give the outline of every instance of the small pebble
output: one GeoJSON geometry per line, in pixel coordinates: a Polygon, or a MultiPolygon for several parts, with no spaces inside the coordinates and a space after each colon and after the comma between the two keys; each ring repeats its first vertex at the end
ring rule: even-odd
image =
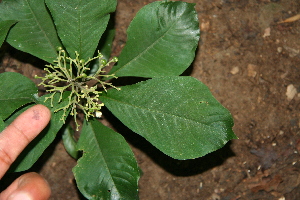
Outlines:
{"type": "Polygon", "coordinates": [[[265,29],[264,32],[263,38],[268,37],[270,36],[271,28],[269,27],[265,29]]]}
{"type": "Polygon", "coordinates": [[[255,70],[257,66],[252,64],[248,64],[247,68],[248,72],[248,76],[251,77],[253,77],[254,78],[257,74],[256,70],[255,70]]]}
{"type": "Polygon", "coordinates": [[[297,94],[297,90],[295,86],[292,84],[288,85],[287,88],[286,95],[288,100],[292,100],[295,96],[297,94]]]}
{"type": "Polygon", "coordinates": [[[238,73],[239,71],[239,67],[233,67],[230,72],[230,73],[234,75],[238,73]]]}

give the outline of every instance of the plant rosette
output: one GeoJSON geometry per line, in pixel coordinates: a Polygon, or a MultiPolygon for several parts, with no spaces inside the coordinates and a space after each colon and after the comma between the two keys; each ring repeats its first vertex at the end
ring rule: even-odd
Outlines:
{"type": "Polygon", "coordinates": [[[0,129],[2,130],[25,110],[35,104],[42,104],[48,107],[52,113],[51,122],[43,131],[21,154],[11,167],[10,171],[23,171],[29,169],[38,159],[55,138],[58,132],[63,132],[62,136],[66,149],[71,156],[77,160],[77,165],[72,169],[80,192],[88,199],[138,199],[138,182],[140,175],[140,170],[130,147],[122,135],[105,126],[97,119],[102,117],[101,108],[105,107],[127,127],[144,138],[165,154],[175,159],[193,159],[203,156],[224,146],[229,140],[237,138],[232,130],[233,120],[230,112],[215,99],[207,87],[200,81],[190,76],[179,76],[193,63],[200,36],[198,18],[193,4],[178,1],[174,2],[168,1],[154,2],[145,6],[138,12],[127,30],[127,41],[118,58],[109,59],[115,32],[111,25],[110,15],[116,10],[117,0],[90,0],[86,1],[70,0],[3,0],[0,4],[0,45],[5,42],[17,49],[28,53],[49,63],[45,68],[45,77],[35,77],[41,80],[39,85],[45,87],[47,94],[38,97],[38,88],[30,79],[18,73],[8,72],[0,74],[1,97],[0,110],[0,129]],[[118,77],[142,77],[146,80],[131,85],[117,86],[112,84],[112,80],[118,77]],[[80,139],[75,139],[73,130],[70,125],[70,121],[75,121],[75,130],[81,128],[80,139]],[[80,119],[79,112],[85,117],[80,119]]]}

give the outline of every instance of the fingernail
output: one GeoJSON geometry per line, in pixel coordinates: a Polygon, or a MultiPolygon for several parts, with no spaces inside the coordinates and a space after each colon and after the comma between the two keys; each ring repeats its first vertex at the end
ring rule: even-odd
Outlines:
{"type": "Polygon", "coordinates": [[[21,192],[16,192],[18,193],[13,193],[13,194],[9,196],[8,200],[32,200],[32,199],[27,193],[21,192]]]}

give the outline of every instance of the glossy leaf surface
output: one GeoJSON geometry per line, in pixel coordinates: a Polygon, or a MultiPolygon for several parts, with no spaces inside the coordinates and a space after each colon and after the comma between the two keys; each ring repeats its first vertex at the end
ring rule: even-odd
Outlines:
{"type": "Polygon", "coordinates": [[[83,151],[83,156],[78,161],[78,163],[73,170],[76,180],[79,189],[84,196],[89,199],[129,199],[131,200],[138,199],[137,183],[139,178],[139,170],[133,154],[129,146],[123,137],[119,134],[108,128],[98,121],[94,120],[84,124],[78,143],[78,149],[83,151]]]}
{"type": "MultiPolygon", "coordinates": [[[[97,48],[97,50],[99,50],[103,56],[103,60],[104,58],[107,62],[108,61],[111,55],[112,48],[114,36],[115,36],[115,29],[114,29],[112,20],[110,20],[108,24],[108,26],[106,30],[103,34],[100,40],[99,45],[97,48]]],[[[92,75],[96,73],[99,68],[99,61],[98,59],[94,61],[93,64],[88,67],[90,68],[89,75],[92,75]]]]}
{"type": "Polygon", "coordinates": [[[115,10],[116,6],[116,0],[84,0],[86,1],[78,0],[62,0],[58,2],[51,0],[46,0],[46,3],[54,19],[58,34],[70,56],[75,59],[75,51],[79,52],[80,58],[87,60],[89,58],[93,57],[93,55],[97,46],[101,36],[105,30],[109,19],[109,14],[115,10]]]}
{"type": "Polygon", "coordinates": [[[36,96],[38,91],[36,86],[30,79],[26,77],[21,74],[13,72],[6,72],[0,74],[0,111],[1,109],[0,116],[4,119],[5,119],[15,111],[15,110],[28,103],[36,101],[36,100],[34,96],[35,94],[36,96]]]}
{"type": "Polygon", "coordinates": [[[57,56],[57,47],[62,46],[59,40],[52,20],[43,0],[4,0],[0,5],[0,19],[5,20],[15,20],[19,22],[10,30],[7,39],[8,43],[17,49],[31,54],[42,59],[51,63],[57,56]]]}
{"type": "Polygon", "coordinates": [[[101,99],[109,110],[127,126],[132,130],[142,136],[164,153],[176,159],[191,159],[203,156],[220,148],[230,140],[236,138],[232,131],[233,121],[229,111],[222,106],[212,95],[207,87],[203,83],[192,77],[175,77],[164,77],[151,79],[134,85],[125,86],[119,91],[113,89],[109,90],[107,94],[102,96],[101,99]]]}
{"type": "Polygon", "coordinates": [[[191,4],[177,1],[179,2],[154,2],[142,8],[137,14],[131,23],[127,31],[128,37],[126,44],[119,57],[119,64],[112,69],[111,73],[115,73],[117,77],[126,76],[151,77],[173,75],[180,75],[189,67],[193,60],[195,55],[195,51],[198,44],[199,36],[199,25],[196,12],[194,9],[194,4],[191,4]]]}
{"type": "Polygon", "coordinates": [[[4,21],[0,21],[0,45],[1,47],[4,41],[11,26],[15,24],[17,22],[14,20],[8,20],[4,21]]]}
{"type": "Polygon", "coordinates": [[[69,155],[75,159],[78,159],[78,156],[79,154],[77,150],[77,142],[74,137],[74,131],[71,127],[70,125],[65,125],[67,126],[63,127],[63,133],[62,138],[64,146],[66,150],[69,154],[69,155]]]}
{"type": "Polygon", "coordinates": [[[108,60],[110,58],[113,44],[113,38],[114,40],[116,30],[114,28],[114,23],[112,19],[111,19],[108,24],[107,28],[103,34],[99,43],[98,49],[103,55],[106,60],[108,60]]]}

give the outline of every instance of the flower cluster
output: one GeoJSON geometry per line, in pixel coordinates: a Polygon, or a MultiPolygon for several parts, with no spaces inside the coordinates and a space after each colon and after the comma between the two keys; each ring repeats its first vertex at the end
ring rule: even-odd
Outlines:
{"type": "Polygon", "coordinates": [[[62,101],[64,91],[70,90],[70,93],[68,97],[68,104],[53,111],[57,112],[61,110],[64,112],[61,120],[65,121],[67,114],[70,108],[70,113],[74,118],[76,125],[76,129],[78,130],[79,125],[77,121],[77,111],[78,109],[82,110],[87,121],[89,117],[101,117],[102,113],[100,112],[101,108],[104,104],[99,102],[99,96],[102,92],[97,90],[98,86],[102,87],[104,91],[107,91],[107,87],[111,87],[120,90],[120,89],[107,82],[100,80],[103,78],[117,78],[114,74],[110,75],[106,75],[103,68],[113,63],[117,62],[117,58],[115,57],[108,62],[104,59],[102,54],[99,51],[97,56],[86,61],[79,58],[78,52],[75,52],[76,58],[74,59],[66,56],[66,51],[59,47],[58,58],[54,61],[55,65],[47,65],[44,69],[46,73],[45,77],[34,76],[42,80],[42,82],[38,85],[43,85],[51,95],[45,99],[45,101],[50,100],[52,108],[53,106],[54,96],[58,93],[60,93],[58,103],[62,101]],[[97,59],[99,62],[99,66],[96,72],[90,75],[87,75],[90,70],[87,66],[91,63],[90,62],[97,59]],[[95,82],[90,87],[87,83],[95,82]]]}

